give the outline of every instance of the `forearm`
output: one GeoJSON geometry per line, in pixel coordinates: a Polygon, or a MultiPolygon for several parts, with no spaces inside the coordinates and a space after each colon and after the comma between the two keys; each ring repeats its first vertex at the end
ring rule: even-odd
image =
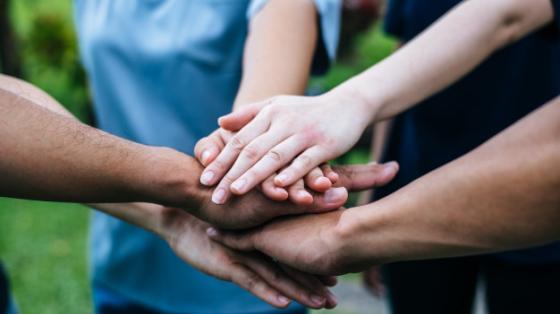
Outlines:
{"type": "Polygon", "coordinates": [[[407,109],[451,84],[472,70],[497,50],[543,26],[553,19],[553,9],[550,0],[471,0],[464,1],[428,29],[387,59],[337,88],[332,92],[349,98],[374,122],[390,117],[407,109]]]}
{"type": "Polygon", "coordinates": [[[540,244],[560,239],[560,140],[560,98],[557,98],[467,155],[423,177],[376,203],[350,210],[344,216],[342,226],[352,226],[350,234],[360,234],[360,240],[355,242],[354,251],[370,252],[376,256],[362,256],[365,261],[378,262],[451,256],[503,250],[540,244]]]}
{"type": "Polygon", "coordinates": [[[316,10],[312,0],[296,1],[271,0],[252,20],[250,24],[250,31],[245,47],[243,65],[243,79],[233,108],[237,109],[241,105],[265,99],[272,96],[284,94],[303,94],[307,85],[313,56],[318,36],[316,10]]]}
{"type": "Polygon", "coordinates": [[[190,158],[168,149],[150,147],[123,140],[80,123],[54,100],[44,93],[31,85],[1,75],[0,80],[0,156],[0,172],[2,179],[0,183],[0,193],[4,196],[61,201],[90,202],[144,201],[167,202],[179,199],[182,195],[187,194],[190,158]]]}

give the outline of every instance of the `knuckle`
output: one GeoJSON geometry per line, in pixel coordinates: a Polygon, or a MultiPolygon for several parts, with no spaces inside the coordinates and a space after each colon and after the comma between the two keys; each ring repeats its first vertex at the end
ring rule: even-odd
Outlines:
{"type": "Polygon", "coordinates": [[[212,162],[212,168],[220,172],[227,170],[227,166],[226,165],[222,160],[218,159],[217,159],[212,162]]]}
{"type": "Polygon", "coordinates": [[[284,279],[284,274],[278,269],[277,269],[273,271],[272,276],[272,277],[275,283],[276,282],[283,281],[284,279]]]}
{"type": "Polygon", "coordinates": [[[267,155],[271,159],[275,162],[277,163],[281,163],[284,160],[283,155],[282,153],[277,150],[273,149],[274,150],[270,150],[267,155]]]}
{"type": "Polygon", "coordinates": [[[254,161],[258,159],[259,155],[259,149],[253,146],[246,146],[242,153],[243,157],[251,161],[254,161]]]}
{"type": "Polygon", "coordinates": [[[298,168],[302,169],[304,168],[308,168],[312,166],[313,161],[311,157],[305,154],[303,154],[299,156],[296,164],[298,168]]]}
{"type": "Polygon", "coordinates": [[[257,278],[257,275],[252,273],[248,273],[242,280],[242,284],[247,290],[252,291],[256,289],[259,283],[259,278],[257,278]]]}
{"type": "Polygon", "coordinates": [[[231,146],[235,152],[241,152],[245,146],[246,145],[245,141],[238,136],[234,136],[231,141],[231,146]]]}

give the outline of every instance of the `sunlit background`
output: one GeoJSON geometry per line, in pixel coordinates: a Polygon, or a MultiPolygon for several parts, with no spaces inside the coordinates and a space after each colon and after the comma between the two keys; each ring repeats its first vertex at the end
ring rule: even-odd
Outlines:
{"type": "MultiPolygon", "coordinates": [[[[91,313],[91,293],[87,269],[87,238],[89,211],[81,205],[25,201],[0,198],[0,258],[5,264],[12,282],[12,289],[22,313],[91,313]]],[[[4,61],[2,71],[17,75],[41,87],[56,98],[84,122],[92,123],[86,78],[80,65],[72,19],[72,0],[0,0],[0,23],[11,26],[13,32],[2,28],[0,52],[4,61]]],[[[325,77],[313,79],[310,85],[310,93],[319,93],[327,90],[385,57],[395,49],[397,43],[383,34],[375,20],[378,13],[368,5],[376,0],[347,1],[344,17],[339,60],[325,77]]],[[[383,304],[366,293],[362,287],[360,275],[346,275],[336,291],[342,304],[336,310],[324,312],[345,314],[381,311],[383,304]]],[[[355,163],[368,161],[369,140],[367,135],[351,153],[341,158],[338,162],[355,163]]]]}

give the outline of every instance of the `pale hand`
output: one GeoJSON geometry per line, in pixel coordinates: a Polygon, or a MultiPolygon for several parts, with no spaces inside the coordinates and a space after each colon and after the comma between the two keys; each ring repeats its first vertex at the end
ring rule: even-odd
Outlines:
{"type": "MultiPolygon", "coordinates": [[[[300,205],[310,205],[314,201],[311,192],[325,193],[338,180],[338,176],[328,164],[324,164],[319,167],[316,167],[307,174],[304,179],[299,179],[293,184],[286,188],[276,186],[274,183],[275,172],[263,181],[259,186],[261,191],[268,197],[276,201],[283,201],[288,199],[294,203],[300,205]],[[307,187],[310,191],[306,190],[307,187]]],[[[200,163],[205,167],[215,160],[216,158],[235,134],[235,133],[219,128],[208,136],[199,140],[195,147],[195,156],[200,163]]],[[[216,188],[212,196],[212,201],[217,204],[223,204],[229,200],[232,194],[231,187],[231,182],[227,176],[219,184],[216,188]]],[[[201,177],[201,183],[208,185],[210,178],[207,171],[206,176],[201,177]]]]}
{"type": "Polygon", "coordinates": [[[379,164],[373,163],[365,165],[335,166],[333,170],[338,173],[339,177],[335,187],[324,193],[314,195],[312,205],[297,205],[287,202],[276,202],[267,198],[257,191],[252,191],[246,195],[233,198],[223,205],[216,205],[210,201],[211,189],[201,189],[196,192],[187,209],[191,213],[201,219],[223,229],[244,229],[258,226],[278,217],[290,215],[316,213],[322,213],[338,209],[344,205],[348,196],[348,191],[358,191],[381,186],[392,180],[398,171],[398,164],[392,162],[385,164],[379,164]]]}
{"type": "Polygon", "coordinates": [[[357,142],[369,122],[369,118],[360,106],[347,103],[339,96],[326,94],[318,97],[281,96],[259,103],[247,106],[220,119],[220,127],[232,131],[238,131],[225,146],[218,156],[206,168],[201,177],[201,182],[211,187],[221,181],[220,186],[230,186],[230,192],[240,195],[246,193],[278,171],[280,173],[272,180],[277,187],[287,187],[304,177],[314,168],[345,153],[357,142]]]}

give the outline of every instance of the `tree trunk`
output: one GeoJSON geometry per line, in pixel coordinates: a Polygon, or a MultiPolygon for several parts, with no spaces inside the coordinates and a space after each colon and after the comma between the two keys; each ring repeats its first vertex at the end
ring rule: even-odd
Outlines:
{"type": "Polygon", "coordinates": [[[21,77],[22,73],[22,70],[19,46],[16,35],[12,27],[10,16],[10,0],[0,0],[0,69],[2,73],[17,77],[21,77]]]}

